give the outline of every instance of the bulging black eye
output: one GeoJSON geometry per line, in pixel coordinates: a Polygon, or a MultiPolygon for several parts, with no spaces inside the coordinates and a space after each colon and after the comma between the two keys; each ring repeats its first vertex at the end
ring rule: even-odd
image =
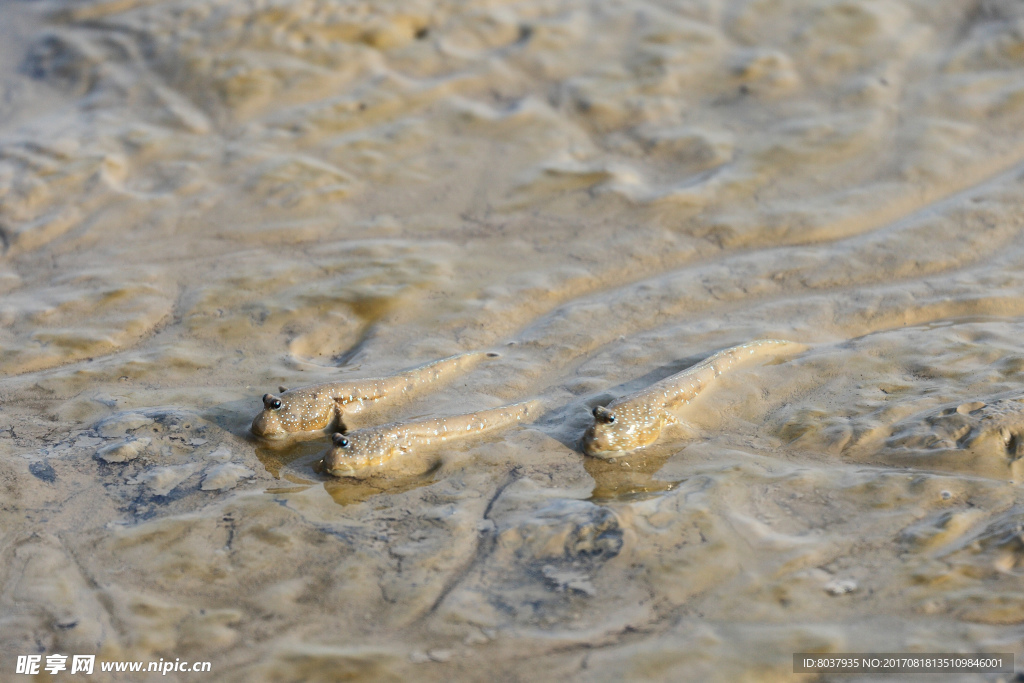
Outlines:
{"type": "Polygon", "coordinates": [[[614,414],[611,414],[606,417],[606,422],[610,424],[615,422],[615,418],[614,414]]]}
{"type": "Polygon", "coordinates": [[[345,448],[349,445],[349,441],[340,433],[336,433],[332,438],[334,444],[339,447],[345,448]]]}
{"type": "Polygon", "coordinates": [[[271,408],[277,410],[275,409],[279,409],[282,405],[282,401],[279,399],[274,399],[270,404],[271,408]]]}

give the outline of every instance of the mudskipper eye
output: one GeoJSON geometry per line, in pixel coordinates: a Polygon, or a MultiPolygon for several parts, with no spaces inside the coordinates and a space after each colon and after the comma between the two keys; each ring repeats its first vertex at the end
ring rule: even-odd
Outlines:
{"type": "Polygon", "coordinates": [[[345,448],[349,445],[349,441],[340,433],[335,433],[332,438],[333,443],[338,447],[345,448]]]}
{"type": "Polygon", "coordinates": [[[268,393],[264,395],[262,400],[264,404],[267,409],[275,410],[280,408],[282,406],[282,402],[279,398],[275,397],[268,393]]]}

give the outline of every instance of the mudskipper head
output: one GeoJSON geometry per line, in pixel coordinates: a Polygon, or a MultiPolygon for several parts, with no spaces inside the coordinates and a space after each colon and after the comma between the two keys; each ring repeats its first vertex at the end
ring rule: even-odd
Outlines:
{"type": "Polygon", "coordinates": [[[401,450],[397,443],[376,430],[364,430],[353,434],[335,433],[332,438],[332,444],[321,460],[323,472],[340,477],[367,476],[367,469],[381,464],[396,452],[401,450]]]}
{"type": "Polygon", "coordinates": [[[585,432],[583,439],[583,449],[589,455],[601,458],[615,457],[625,452],[649,445],[657,439],[665,423],[663,411],[649,411],[623,407],[612,409],[602,406],[598,406],[593,409],[594,424],[585,432]]]}
{"type": "Polygon", "coordinates": [[[252,433],[264,439],[275,440],[321,430],[330,427],[334,421],[336,408],[333,400],[314,391],[300,389],[288,391],[281,387],[282,393],[278,395],[268,393],[263,396],[263,409],[254,419],[251,426],[252,433]]]}

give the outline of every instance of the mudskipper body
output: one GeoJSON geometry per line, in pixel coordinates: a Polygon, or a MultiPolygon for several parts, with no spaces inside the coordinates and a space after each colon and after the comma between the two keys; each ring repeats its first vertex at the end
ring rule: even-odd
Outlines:
{"type": "Polygon", "coordinates": [[[668,410],[687,404],[719,376],[742,361],[803,349],[802,345],[780,340],[757,340],[721,351],[686,370],[664,379],[640,391],[616,399],[606,406],[599,406],[594,409],[594,423],[586,432],[583,439],[584,451],[589,455],[601,458],[612,458],[653,443],[658,439],[664,427],[679,422],[668,410]]]}
{"type": "Polygon", "coordinates": [[[483,359],[497,357],[496,353],[477,352],[458,355],[436,361],[390,377],[361,379],[347,382],[320,384],[289,390],[282,389],[280,395],[268,394],[263,396],[263,409],[252,422],[251,430],[253,434],[267,440],[300,439],[314,437],[328,431],[345,431],[344,417],[379,405],[396,403],[415,394],[449,380],[473,367],[483,359]]]}
{"type": "Polygon", "coordinates": [[[331,448],[325,454],[321,462],[323,471],[336,476],[363,478],[377,474],[386,466],[389,473],[402,473],[402,458],[417,450],[442,445],[451,441],[476,437],[486,432],[510,426],[535,417],[540,409],[540,402],[529,401],[463,415],[388,425],[355,431],[349,434],[334,434],[331,448]]]}

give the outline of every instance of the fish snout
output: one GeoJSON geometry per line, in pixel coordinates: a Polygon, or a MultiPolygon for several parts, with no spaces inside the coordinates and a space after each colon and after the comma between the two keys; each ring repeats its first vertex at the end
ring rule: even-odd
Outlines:
{"type": "Polygon", "coordinates": [[[613,450],[608,442],[605,434],[597,432],[596,425],[588,428],[583,437],[582,442],[584,452],[588,455],[595,457],[609,457],[605,454],[613,450]]]}
{"type": "Polygon", "coordinates": [[[351,469],[345,461],[345,454],[338,442],[345,438],[340,434],[335,434],[332,440],[335,443],[326,451],[321,459],[325,472],[338,476],[342,476],[345,470],[351,469]]]}
{"type": "Polygon", "coordinates": [[[254,418],[250,429],[253,434],[264,439],[274,439],[279,438],[282,434],[279,423],[275,416],[269,414],[264,410],[254,418]]]}
{"type": "MultiPolygon", "coordinates": [[[[324,454],[320,462],[322,471],[328,474],[339,477],[348,475],[352,470],[351,464],[349,463],[342,448],[336,445],[329,448],[324,454]]],[[[341,435],[334,435],[337,437],[341,435]]]]}

